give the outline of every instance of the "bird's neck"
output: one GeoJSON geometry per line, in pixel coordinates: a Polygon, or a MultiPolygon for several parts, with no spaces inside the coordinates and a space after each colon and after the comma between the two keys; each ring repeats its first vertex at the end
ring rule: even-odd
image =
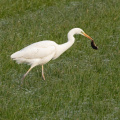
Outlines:
{"type": "Polygon", "coordinates": [[[66,43],[59,45],[59,47],[57,49],[57,53],[54,58],[55,60],[57,58],[68,49],[72,46],[75,41],[74,34],[69,32],[68,35],[68,41],[66,43]]]}
{"type": "Polygon", "coordinates": [[[62,53],[66,51],[68,49],[74,44],[75,40],[74,36],[71,34],[69,35],[68,33],[68,41],[65,43],[60,45],[61,49],[61,51],[62,53]]]}
{"type": "Polygon", "coordinates": [[[74,34],[76,34],[76,31],[73,29],[68,32],[68,36],[66,37],[68,37],[68,41],[65,43],[60,45],[62,54],[64,52],[72,46],[75,41],[74,34]]]}

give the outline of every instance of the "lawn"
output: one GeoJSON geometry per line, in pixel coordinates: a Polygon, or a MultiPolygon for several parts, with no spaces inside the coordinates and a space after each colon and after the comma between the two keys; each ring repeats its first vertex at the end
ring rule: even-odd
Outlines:
{"type": "Polygon", "coordinates": [[[1,7],[0,8],[0,90],[0,120],[119,120],[120,118],[120,60],[120,48],[119,50],[120,42],[120,4],[119,0],[67,0],[56,1],[54,0],[40,0],[42,1],[34,0],[1,0],[0,3],[1,7]],[[59,44],[67,42],[67,34],[69,30],[76,27],[81,28],[89,35],[93,38],[99,49],[97,50],[91,49],[90,40],[80,35],[75,35],[76,40],[73,46],[57,59],[51,61],[44,66],[46,81],[42,80],[41,73],[41,66],[38,66],[32,69],[25,79],[24,83],[21,87],[20,82],[23,75],[28,70],[30,66],[23,64],[18,64],[10,58],[11,54],[23,48],[32,43],[44,40],[52,40],[59,44]]]}

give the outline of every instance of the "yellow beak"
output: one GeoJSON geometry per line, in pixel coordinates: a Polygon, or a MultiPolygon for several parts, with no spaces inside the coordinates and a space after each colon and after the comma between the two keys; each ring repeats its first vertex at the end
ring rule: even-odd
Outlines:
{"type": "Polygon", "coordinates": [[[92,38],[85,33],[83,33],[84,36],[91,40],[94,40],[92,38]]]}
{"type": "Polygon", "coordinates": [[[95,44],[93,39],[85,33],[83,33],[84,36],[91,40],[91,44],[92,48],[97,50],[98,48],[95,44]]]}

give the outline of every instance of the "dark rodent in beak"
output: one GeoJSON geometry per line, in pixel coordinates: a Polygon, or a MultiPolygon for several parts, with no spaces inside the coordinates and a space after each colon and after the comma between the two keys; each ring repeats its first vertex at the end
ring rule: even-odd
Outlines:
{"type": "Polygon", "coordinates": [[[92,48],[97,50],[98,48],[95,44],[93,40],[92,39],[91,44],[92,48]]]}

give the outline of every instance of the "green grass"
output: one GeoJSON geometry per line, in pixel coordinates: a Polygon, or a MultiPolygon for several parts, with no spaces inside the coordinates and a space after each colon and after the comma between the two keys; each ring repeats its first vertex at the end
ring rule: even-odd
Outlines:
{"type": "Polygon", "coordinates": [[[61,1],[49,0],[40,1],[36,0],[1,0],[0,15],[0,120],[119,120],[120,118],[120,60],[120,52],[119,48],[120,44],[119,42],[120,38],[120,4],[119,0],[81,0],[75,1],[71,0],[67,1],[65,0],[61,1]],[[96,44],[99,48],[97,51],[92,49],[90,45],[90,41],[84,37],[79,35],[75,35],[76,41],[72,47],[56,60],[50,62],[44,66],[45,70],[46,81],[43,81],[41,77],[41,66],[35,67],[26,77],[24,85],[20,88],[20,81],[22,76],[30,67],[24,64],[19,65],[10,59],[10,55],[15,52],[32,43],[43,40],[52,40],[60,44],[67,41],[67,32],[74,27],[80,27],[89,35],[93,38],[96,44]]]}

